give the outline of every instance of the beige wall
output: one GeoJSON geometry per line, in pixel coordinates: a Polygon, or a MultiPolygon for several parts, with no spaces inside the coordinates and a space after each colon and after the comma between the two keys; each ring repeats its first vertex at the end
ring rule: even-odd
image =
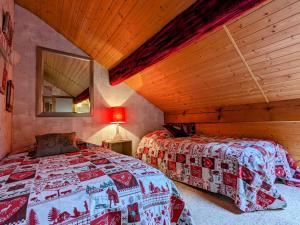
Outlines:
{"type": "MultiPolygon", "coordinates": [[[[0,159],[6,155],[11,150],[12,130],[12,113],[7,112],[5,109],[5,105],[6,97],[4,93],[4,95],[0,94],[0,159]]],[[[7,11],[8,10],[10,12],[12,20],[14,19],[14,7],[13,0],[1,0],[0,3],[0,12],[1,18],[2,16],[2,12],[3,10],[7,11]]],[[[12,67],[9,63],[5,63],[7,64],[8,75],[8,79],[12,79],[12,67]]],[[[5,61],[3,56],[0,52],[0,57],[1,63],[2,65],[5,61]]],[[[0,29],[2,29],[2,25],[0,25],[0,29]]],[[[1,73],[3,73],[2,68],[0,72],[1,73]]],[[[1,19],[0,17],[0,22],[2,22],[2,18],[1,19]]],[[[2,80],[1,79],[0,84],[2,84],[2,80]]]]}
{"type": "Polygon", "coordinates": [[[21,57],[20,63],[15,66],[14,74],[15,84],[15,110],[13,116],[13,149],[18,150],[27,145],[34,143],[36,134],[41,134],[51,132],[63,132],[76,131],[82,139],[95,143],[99,143],[104,139],[108,139],[113,137],[115,130],[115,126],[104,123],[105,107],[123,105],[127,107],[127,123],[123,125],[120,131],[123,136],[132,139],[134,144],[134,149],[142,136],[148,132],[158,128],[163,124],[163,113],[157,108],[135,92],[125,84],[121,84],[113,87],[109,85],[107,70],[99,64],[95,62],[94,73],[95,108],[93,117],[79,118],[37,118],[35,115],[35,104],[36,52],[36,46],[42,46],[81,55],[86,55],[71,43],[38,18],[26,10],[16,5],[15,10],[15,50],[20,53],[21,57]]]}

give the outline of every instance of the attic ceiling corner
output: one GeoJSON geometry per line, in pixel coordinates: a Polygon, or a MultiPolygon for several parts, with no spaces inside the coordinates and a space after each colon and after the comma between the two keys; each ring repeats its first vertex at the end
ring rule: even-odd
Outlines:
{"type": "Polygon", "coordinates": [[[161,0],[157,1],[133,0],[121,0],[117,1],[111,0],[64,0],[66,1],[54,0],[39,1],[33,0],[16,0],[17,4],[33,13],[40,18],[70,41],[80,48],[106,68],[109,69],[117,64],[162,28],[167,23],[195,2],[195,0],[161,0]]]}

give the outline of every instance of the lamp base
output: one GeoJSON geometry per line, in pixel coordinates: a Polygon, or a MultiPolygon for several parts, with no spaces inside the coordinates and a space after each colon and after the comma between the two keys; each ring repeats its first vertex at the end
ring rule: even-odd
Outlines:
{"type": "Polygon", "coordinates": [[[124,139],[122,137],[119,133],[118,135],[116,134],[113,139],[115,141],[119,141],[124,139]]]}
{"type": "Polygon", "coordinates": [[[119,131],[119,124],[117,124],[116,127],[116,133],[113,139],[115,141],[119,141],[123,139],[119,131]]]}

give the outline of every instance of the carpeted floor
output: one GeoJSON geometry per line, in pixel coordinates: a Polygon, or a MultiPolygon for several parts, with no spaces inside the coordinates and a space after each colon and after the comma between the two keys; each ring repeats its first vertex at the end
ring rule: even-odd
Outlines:
{"type": "Polygon", "coordinates": [[[249,213],[241,213],[234,205],[230,199],[217,194],[210,193],[199,189],[196,189],[181,183],[175,182],[178,188],[190,209],[196,225],[300,225],[300,188],[291,187],[280,184],[276,184],[279,190],[287,201],[288,207],[282,210],[275,210],[261,211],[249,213]]]}

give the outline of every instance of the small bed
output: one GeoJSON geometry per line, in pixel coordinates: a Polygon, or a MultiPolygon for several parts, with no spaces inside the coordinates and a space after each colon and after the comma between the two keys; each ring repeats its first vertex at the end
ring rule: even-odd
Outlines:
{"type": "Polygon", "coordinates": [[[180,196],[174,183],[158,170],[145,164],[139,160],[107,150],[97,146],[85,144],[80,144],[80,151],[76,152],[32,159],[27,153],[11,155],[2,160],[0,166],[0,224],[44,224],[89,224],[106,225],[139,224],[151,225],[180,224],[190,225],[194,224],[185,203],[180,196]]]}
{"type": "Polygon", "coordinates": [[[252,139],[239,139],[198,136],[174,138],[167,130],[159,130],[146,135],[141,141],[137,150],[136,157],[153,166],[159,169],[172,179],[200,188],[227,196],[234,200],[235,205],[244,212],[260,210],[285,208],[287,204],[283,196],[279,193],[274,184],[277,180],[288,185],[300,187],[300,170],[297,166],[296,162],[288,155],[286,150],[280,145],[271,141],[252,139]]]}

